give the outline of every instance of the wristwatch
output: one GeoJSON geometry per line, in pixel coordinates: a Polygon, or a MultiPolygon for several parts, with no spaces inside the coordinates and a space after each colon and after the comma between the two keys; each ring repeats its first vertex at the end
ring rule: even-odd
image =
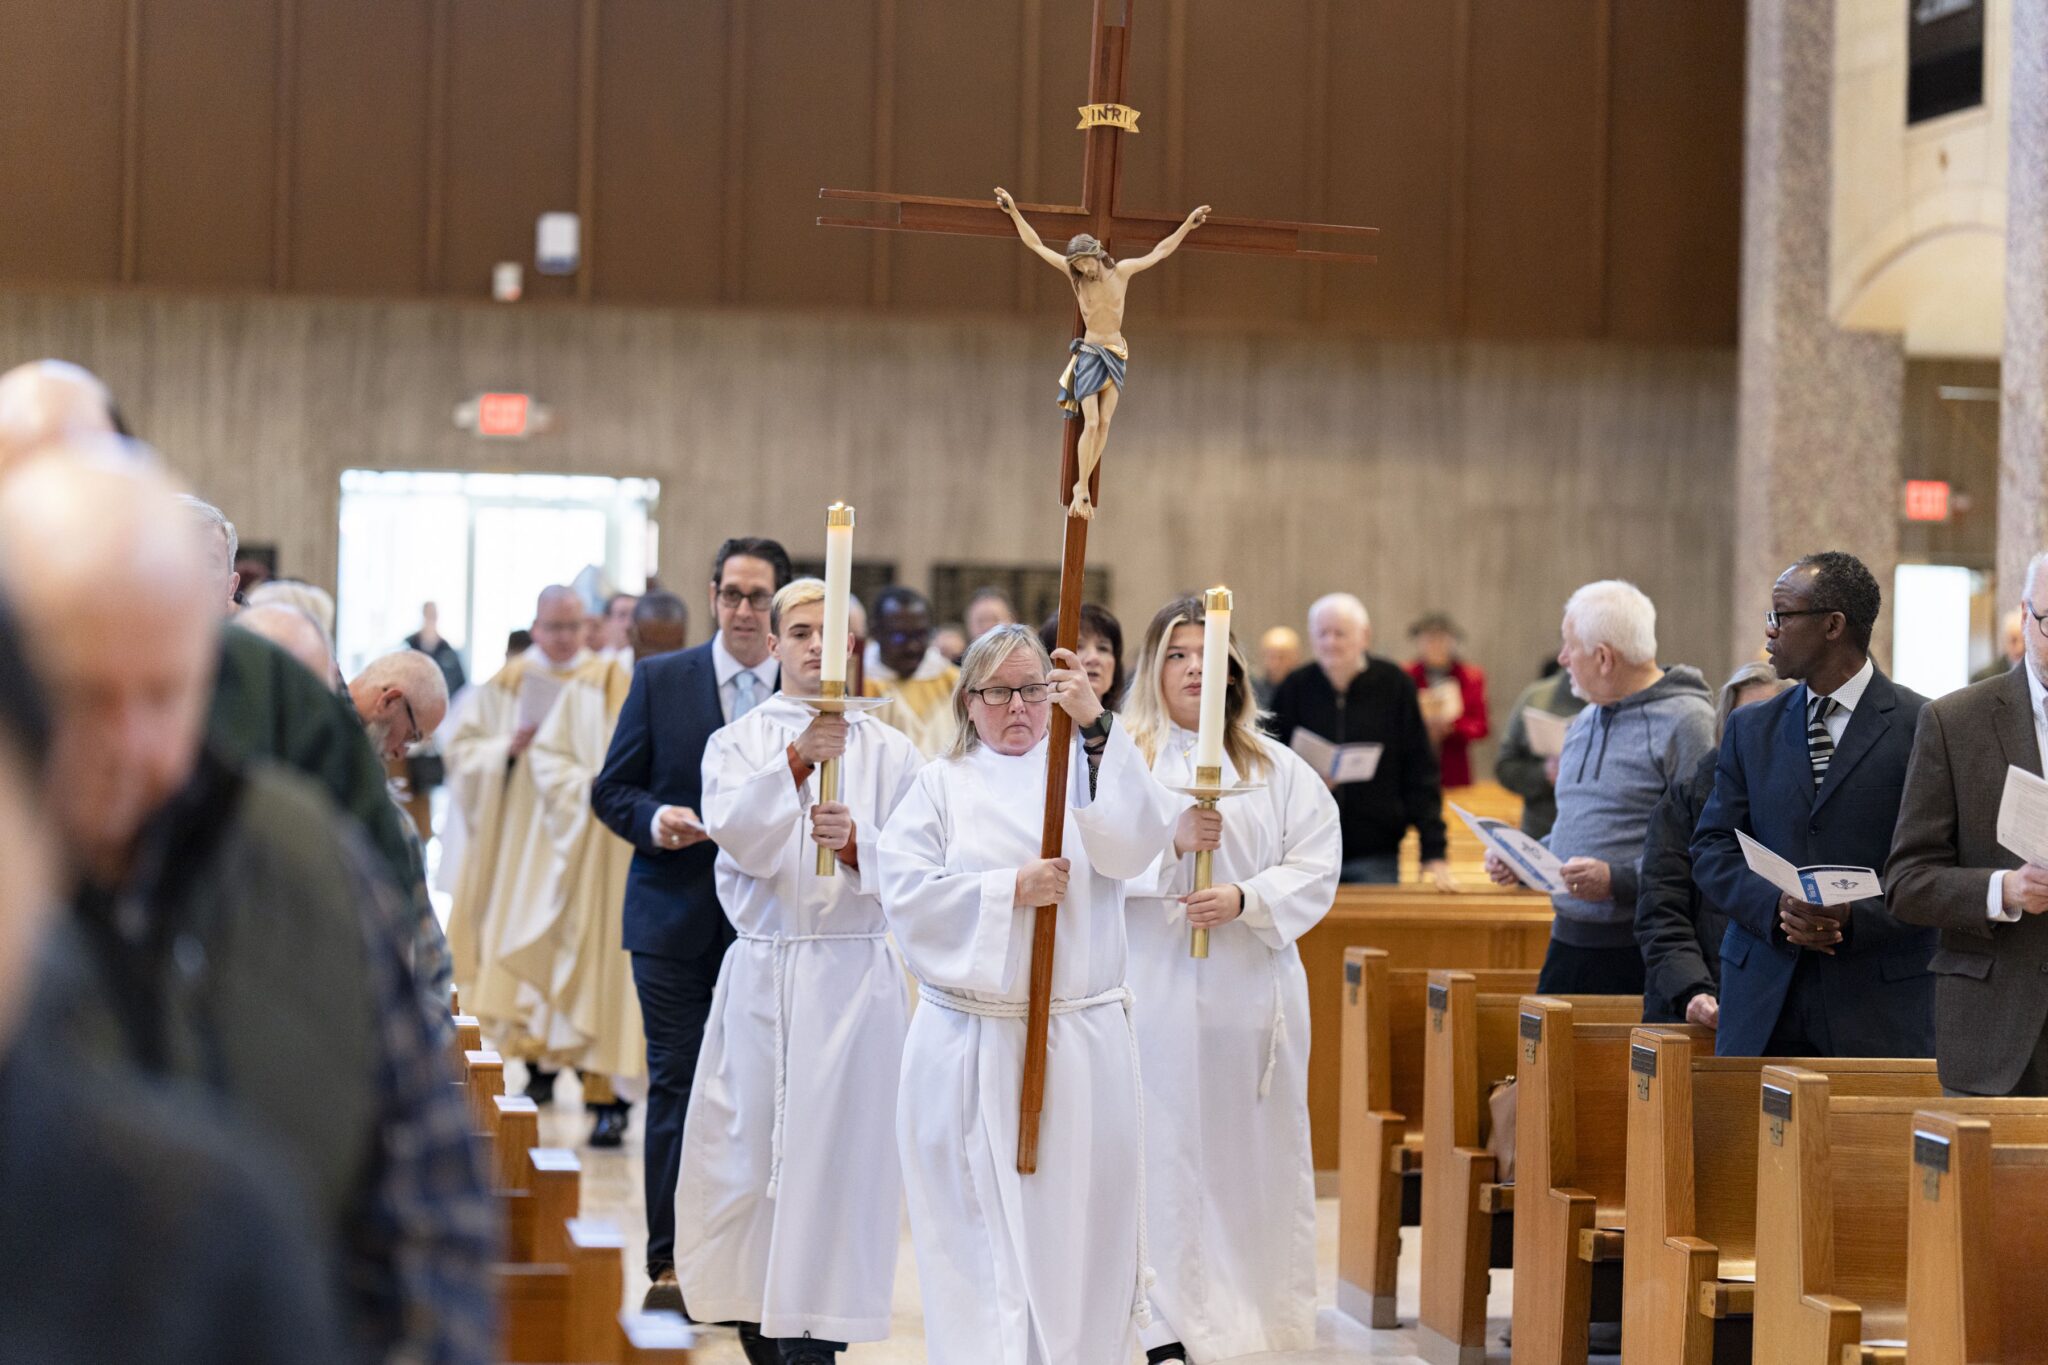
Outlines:
{"type": "Polygon", "coordinates": [[[1105,709],[1093,722],[1080,728],[1079,733],[1084,742],[1108,739],[1111,727],[1112,713],[1105,709]]]}

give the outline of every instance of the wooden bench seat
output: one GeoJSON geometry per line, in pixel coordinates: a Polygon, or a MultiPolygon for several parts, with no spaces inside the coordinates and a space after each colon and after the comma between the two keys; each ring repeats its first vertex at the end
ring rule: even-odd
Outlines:
{"type": "MultiPolygon", "coordinates": [[[[1474,972],[1438,969],[1429,976],[1424,1043],[1424,1141],[1422,1183],[1420,1346],[1425,1357],[1452,1365],[1481,1365],[1485,1357],[1486,1307],[1491,1270],[1511,1263],[1511,1229],[1500,1220],[1513,1216],[1517,1189],[1498,1180],[1495,1157],[1488,1147],[1490,1089],[1514,1074],[1518,1063],[1523,993],[1484,993],[1474,972]]],[[[1634,1027],[1642,1016],[1641,996],[1563,997],[1562,1001],[1574,1016],[1634,1027]]]]}
{"type": "Polygon", "coordinates": [[[1829,1075],[1836,1095],[1923,1096],[1940,1093],[1932,1059],[1771,1059],[1716,1057],[1705,1043],[1677,1030],[1638,1028],[1631,1041],[1625,1193],[1630,1225],[1623,1249],[1626,1294],[1623,1320],[1622,1365],[1711,1365],[1718,1332],[1748,1333],[1754,1298],[1759,1119],[1763,1069],[1787,1062],[1829,1075]]]}
{"type": "Polygon", "coordinates": [[[1341,1011],[1348,992],[1344,962],[1347,949],[1370,947],[1385,950],[1392,968],[1539,969],[1547,951],[1553,914],[1548,899],[1532,892],[1498,889],[1468,894],[1447,894],[1418,886],[1340,886],[1329,915],[1299,941],[1310,997],[1309,1107],[1315,1168],[1320,1172],[1336,1172],[1339,1165],[1340,1049],[1323,1041],[1339,1037],[1341,1011]]]}
{"type": "MultiPolygon", "coordinates": [[[[1627,1107],[1630,1047],[1637,1020],[1620,1021],[1564,998],[1533,996],[1523,998],[1517,1023],[1516,1183],[1520,1188],[1514,1215],[1513,1340],[1516,1365],[1585,1365],[1596,1275],[1613,1277],[1609,1292],[1620,1285],[1620,1258],[1626,1226],[1627,1107]]],[[[1713,1031],[1686,1026],[1680,1029],[1710,1049],[1713,1031]]],[[[1619,1316],[1618,1298],[1606,1310],[1619,1316]]]]}
{"type": "MultiPolygon", "coordinates": [[[[1427,970],[1394,966],[1387,949],[1353,948],[1346,952],[1341,1012],[1341,1085],[1342,1117],[1339,1195],[1338,1307],[1357,1319],[1379,1329],[1397,1326],[1395,1297],[1401,1227],[1419,1224],[1419,1190],[1404,1198],[1404,1191],[1418,1183],[1422,1166],[1427,970]]],[[[1535,969],[1481,969],[1469,973],[1478,989],[1514,994],[1534,987],[1535,969]]]]}
{"type": "Polygon", "coordinates": [[[2048,1144],[1994,1142],[2001,1121],[1929,1107],[1914,1116],[1907,1239],[1909,1332],[1906,1365],[2035,1365],[2048,1360],[2048,1331],[2043,1331],[2043,1311],[2048,1302],[2048,1144]]]}
{"type": "MultiPolygon", "coordinates": [[[[1754,1331],[1756,1365],[1835,1365],[1897,1352],[1913,1336],[1908,1317],[1908,1245],[1903,1232],[1910,1218],[1914,1114],[1935,1101],[1927,1098],[1838,1095],[1828,1075],[1800,1067],[1772,1066],[1763,1070],[1759,1144],[1754,1331]]],[[[1994,1142],[2048,1143],[2048,1099],[1940,1099],[1946,1113],[1988,1122],[1994,1142]]]]}

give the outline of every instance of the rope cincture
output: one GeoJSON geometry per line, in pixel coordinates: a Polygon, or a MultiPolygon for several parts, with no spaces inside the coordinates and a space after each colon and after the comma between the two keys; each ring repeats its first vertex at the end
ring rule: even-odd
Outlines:
{"type": "MultiPolygon", "coordinates": [[[[1055,1017],[1113,1004],[1121,1006],[1130,1046],[1137,1122],[1137,1273],[1132,1317],[1141,1330],[1153,1323],[1148,1294],[1158,1278],[1150,1262],[1146,1212],[1147,1198],[1145,1166],[1146,1124],[1139,1047],[1133,1012],[1134,997],[1128,987],[1122,985],[1089,997],[1051,1000],[1049,1013],[1055,1017]]],[[[1024,1020],[1029,1010],[1026,1002],[980,1000],[919,982],[919,998],[941,1008],[978,1017],[1024,1020]]]]}
{"type": "Polygon", "coordinates": [[[770,1173],[765,1196],[771,1201],[777,1199],[782,1165],[787,1098],[787,1039],[785,993],[787,949],[795,944],[825,941],[883,941],[887,933],[878,931],[871,933],[785,935],[737,934],[739,941],[765,943],[771,946],[775,1000],[774,1048],[776,1061],[770,1173]]]}

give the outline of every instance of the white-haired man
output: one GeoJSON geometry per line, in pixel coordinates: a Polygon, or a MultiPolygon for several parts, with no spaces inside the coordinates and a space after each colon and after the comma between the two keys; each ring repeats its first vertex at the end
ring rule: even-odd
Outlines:
{"type": "Polygon", "coordinates": [[[235,568],[239,549],[238,534],[234,525],[219,508],[189,493],[180,493],[177,501],[200,535],[213,580],[221,585],[219,597],[222,613],[227,614],[234,612],[240,577],[235,568]]]}
{"type": "MultiPolygon", "coordinates": [[[[1716,740],[1713,696],[1699,670],[1683,665],[1665,669],[1658,665],[1655,606],[1637,587],[1618,579],[1581,586],[1565,604],[1559,660],[1576,695],[1589,704],[1572,720],[1559,761],[1556,821],[1544,844],[1562,858],[1566,893],[1552,897],[1557,916],[1537,991],[1548,994],[1641,994],[1645,967],[1633,932],[1641,853],[1651,818],[1669,785],[1690,773],[1716,740]]],[[[1504,863],[1489,854],[1486,867],[1495,882],[1512,886],[1517,879],[1504,863]]]]}
{"type": "Polygon", "coordinates": [[[1268,726],[1281,743],[1292,743],[1297,730],[1305,730],[1335,744],[1370,743],[1383,747],[1371,778],[1332,786],[1340,811],[1343,836],[1342,881],[1357,883],[1391,883],[1397,880],[1399,847],[1411,825],[1418,833],[1424,876],[1442,890],[1455,889],[1448,864],[1439,765],[1422,719],[1416,687],[1404,669],[1393,661],[1369,654],[1371,621],[1361,600],[1341,591],[1318,598],[1308,611],[1308,628],[1314,661],[1295,670],[1274,689],[1268,726]]]}

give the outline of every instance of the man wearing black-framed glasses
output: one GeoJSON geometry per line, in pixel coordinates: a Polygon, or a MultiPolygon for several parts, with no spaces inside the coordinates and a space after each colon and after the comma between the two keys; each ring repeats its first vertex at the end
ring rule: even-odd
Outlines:
{"type": "Polygon", "coordinates": [[[1882,602],[1876,577],[1853,555],[1831,551],[1807,556],[1778,576],[1765,619],[1766,651],[1779,675],[1803,685],[1732,714],[1723,737],[1713,790],[1693,838],[1694,877],[1703,895],[1731,918],[1723,944],[1717,1053],[1734,1056],[1930,1056],[1933,1051],[1932,935],[1895,917],[1883,895],[1826,908],[1789,895],[1748,867],[1738,832],[1797,866],[1883,867],[1888,856],[1914,731],[1925,698],[1887,678],[1870,657],[1870,642],[1882,602]]]}
{"type": "Polygon", "coordinates": [[[2048,686],[2048,555],[2035,555],[2024,577],[2020,609],[2025,653],[2017,668],[1933,701],[1924,709],[1905,785],[1885,886],[1900,918],[1939,931],[1939,949],[1934,956],[1937,1057],[1942,1085],[1951,1094],[2048,1096],[2048,868],[2003,845],[1997,825],[2009,768],[2039,775],[2048,745],[2048,686]]]}

